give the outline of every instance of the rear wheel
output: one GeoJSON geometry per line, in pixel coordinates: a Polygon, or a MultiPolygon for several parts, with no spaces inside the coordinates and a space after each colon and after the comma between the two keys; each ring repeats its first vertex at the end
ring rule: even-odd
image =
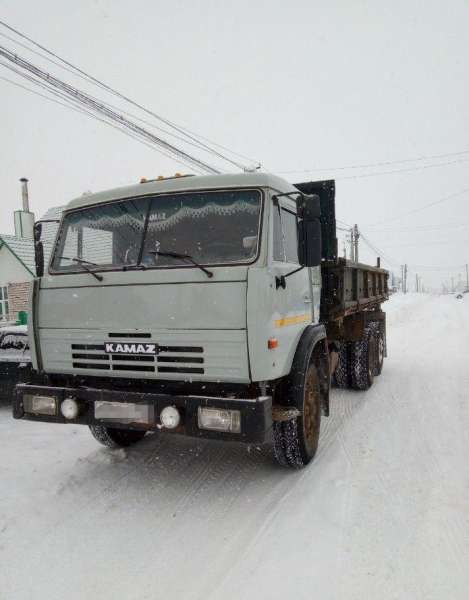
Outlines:
{"type": "Polygon", "coordinates": [[[374,328],[367,327],[361,340],[351,343],[351,359],[350,363],[351,369],[351,379],[352,387],[358,390],[366,390],[370,388],[373,383],[376,369],[377,355],[377,337],[374,328]]]}
{"type": "Polygon", "coordinates": [[[381,374],[383,368],[385,352],[385,341],[383,333],[379,327],[378,327],[376,331],[377,346],[376,355],[375,375],[378,376],[381,374]]]}
{"type": "Polygon", "coordinates": [[[341,344],[338,353],[338,363],[332,377],[332,383],[335,387],[344,389],[350,387],[350,352],[349,343],[345,342],[341,344]]]}
{"type": "Polygon", "coordinates": [[[89,427],[94,438],[101,444],[110,448],[127,447],[141,440],[145,436],[146,431],[129,430],[106,427],[101,425],[91,425],[89,427]]]}
{"type": "Polygon", "coordinates": [[[289,404],[300,411],[300,415],[292,420],[274,422],[274,450],[276,458],[280,465],[295,468],[300,468],[306,465],[314,458],[318,445],[321,415],[321,398],[319,374],[316,365],[312,363],[307,368],[306,372],[293,374],[287,393],[290,400],[289,404]],[[299,376],[301,381],[296,381],[299,376]]]}

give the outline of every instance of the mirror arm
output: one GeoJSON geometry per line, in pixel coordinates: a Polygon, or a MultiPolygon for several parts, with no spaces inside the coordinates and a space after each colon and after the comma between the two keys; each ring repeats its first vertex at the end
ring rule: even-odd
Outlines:
{"type": "Polygon", "coordinates": [[[300,266],[300,267],[284,275],[275,277],[276,287],[277,290],[281,286],[284,290],[286,287],[286,278],[304,269],[304,266],[300,266]]]}
{"type": "Polygon", "coordinates": [[[282,197],[289,197],[293,195],[304,197],[303,193],[299,191],[291,191],[293,192],[288,192],[276,194],[272,196],[272,200],[277,206],[278,202],[278,199],[282,197]]]}

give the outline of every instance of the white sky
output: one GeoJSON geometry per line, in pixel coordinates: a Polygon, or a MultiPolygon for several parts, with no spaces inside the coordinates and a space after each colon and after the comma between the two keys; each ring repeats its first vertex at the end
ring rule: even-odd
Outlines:
{"type": "MultiPolygon", "coordinates": [[[[3,0],[1,19],[152,110],[239,152],[259,159],[272,172],[375,163],[469,150],[469,87],[467,71],[469,3],[463,0],[333,1],[187,1],[99,0],[22,2],[3,0]]],[[[0,232],[13,232],[12,212],[21,205],[18,178],[29,177],[31,206],[38,217],[49,207],[62,204],[87,190],[96,191],[186,169],[107,126],[0,81],[1,157],[1,197],[0,232]]],[[[286,176],[291,181],[337,177],[337,218],[355,224],[397,264],[408,262],[412,287],[417,271],[428,286],[465,275],[462,265],[469,261],[469,192],[409,216],[404,213],[469,187],[469,154],[439,161],[453,164],[382,176],[339,179],[384,170],[395,170],[438,162],[412,163],[354,170],[334,169],[286,176]]],[[[85,84],[49,64],[49,71],[81,87],[85,84]]],[[[47,63],[16,46],[18,53],[44,67],[47,63]]],[[[360,259],[375,260],[362,243],[360,259]]],[[[0,65],[0,76],[20,80],[0,65]]],[[[13,49],[13,43],[0,37],[0,44],[13,49]]]]}

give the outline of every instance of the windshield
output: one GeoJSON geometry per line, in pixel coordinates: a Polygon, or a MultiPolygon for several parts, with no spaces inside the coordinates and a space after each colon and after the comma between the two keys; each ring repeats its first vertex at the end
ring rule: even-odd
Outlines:
{"type": "Polygon", "coordinates": [[[127,200],[71,212],[65,216],[54,254],[51,267],[54,272],[81,271],[76,259],[86,261],[88,268],[95,270],[142,266],[146,268],[184,266],[195,266],[181,256],[171,256],[164,253],[189,256],[199,264],[210,265],[253,262],[257,255],[261,208],[261,193],[257,189],[175,194],[127,200]]]}

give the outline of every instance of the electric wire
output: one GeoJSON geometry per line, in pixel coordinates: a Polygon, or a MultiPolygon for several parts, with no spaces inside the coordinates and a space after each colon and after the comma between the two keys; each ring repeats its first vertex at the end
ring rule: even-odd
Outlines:
{"type": "MultiPolygon", "coordinates": [[[[209,152],[203,145],[198,142],[193,142],[185,138],[159,126],[146,119],[140,117],[134,113],[124,110],[120,107],[107,101],[99,99],[100,102],[114,109],[118,110],[124,114],[133,118],[144,124],[170,136],[177,140],[206,152],[209,152]]],[[[50,58],[44,54],[35,50],[0,31],[0,36],[1,36],[16,44],[34,54],[41,57],[46,60],[64,70],[85,81],[90,82],[89,78],[84,76],[70,68],[50,58]]],[[[251,160],[241,155],[239,157],[251,160]]],[[[226,150],[230,152],[227,148],[226,150]]]]}
{"type": "MultiPolygon", "coordinates": [[[[57,59],[76,74],[89,81],[110,93],[122,99],[171,127],[192,141],[205,148],[206,151],[211,153],[239,168],[245,170],[246,166],[234,161],[200,140],[203,140],[233,155],[253,163],[260,164],[260,162],[256,160],[235,152],[194,132],[167,119],[134,101],[125,95],[86,72],[21,32],[0,19],[0,25],[6,28],[20,37],[26,40],[50,55],[57,59]]],[[[51,60],[50,58],[41,56],[47,60],[51,60]]],[[[31,50],[27,46],[23,44],[26,49],[31,50]]],[[[57,65],[56,61],[51,62],[57,65]]]]}
{"type": "Polygon", "coordinates": [[[367,163],[341,166],[325,167],[316,167],[309,169],[281,171],[282,174],[289,174],[333,171],[359,169],[368,168],[372,168],[397,164],[403,164],[411,162],[430,160],[436,160],[444,158],[469,154],[469,149],[465,150],[441,154],[422,156],[414,158],[402,159],[372,163],[367,163]]]}
{"type": "MultiPolygon", "coordinates": [[[[72,105],[70,102],[62,102],[14,81],[0,75],[0,79],[11,84],[43,98],[51,102],[53,102],[66,108],[82,114],[88,117],[91,117],[107,125],[153,150],[156,148],[153,145],[140,138],[128,131],[106,120],[99,117],[91,112],[77,106],[72,105]]],[[[158,151],[163,155],[185,166],[189,166],[188,164],[175,157],[171,156],[160,149],[158,151]]],[[[192,165],[191,168],[195,168],[192,165]]]]}
{"type": "Polygon", "coordinates": [[[457,192],[455,192],[437,200],[412,210],[401,213],[398,216],[387,219],[382,220],[369,225],[371,227],[378,225],[389,222],[399,220],[409,215],[417,213],[457,197],[469,192],[469,188],[465,188],[457,192]]]}
{"type": "Polygon", "coordinates": [[[216,174],[220,172],[218,169],[178,148],[167,141],[146,130],[115,111],[98,102],[89,95],[75,87],[59,79],[44,71],[35,65],[4,47],[0,45],[0,56],[32,74],[39,79],[43,81],[50,87],[56,88],[65,93],[71,98],[87,106],[93,110],[126,127],[162,148],[209,173],[216,174]]]}

